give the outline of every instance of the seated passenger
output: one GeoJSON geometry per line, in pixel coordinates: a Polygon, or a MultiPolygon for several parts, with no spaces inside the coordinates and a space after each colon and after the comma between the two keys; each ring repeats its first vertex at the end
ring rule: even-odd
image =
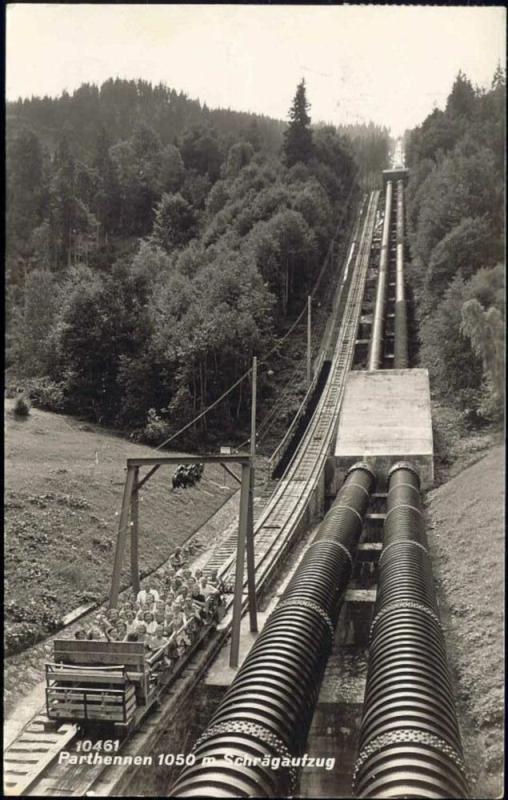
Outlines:
{"type": "Polygon", "coordinates": [[[189,597],[193,597],[201,593],[199,581],[193,576],[187,581],[187,586],[189,590],[189,597]]]}
{"type": "Polygon", "coordinates": [[[153,578],[152,580],[151,587],[149,591],[152,595],[156,603],[160,599],[162,588],[161,582],[159,578],[153,578]]]}
{"type": "Polygon", "coordinates": [[[139,605],[144,604],[152,604],[159,599],[159,593],[154,587],[150,586],[150,588],[140,590],[137,595],[136,600],[139,605]]]}
{"type": "Polygon", "coordinates": [[[76,640],[86,640],[87,636],[85,629],[81,628],[78,628],[75,632],[74,636],[76,640]]]}
{"type": "Polygon", "coordinates": [[[206,597],[213,597],[218,595],[218,590],[212,585],[208,581],[207,576],[203,576],[200,581],[200,585],[201,593],[206,597]]]}
{"type": "Polygon", "coordinates": [[[126,639],[128,631],[126,622],[120,621],[119,621],[116,627],[116,629],[118,637],[118,641],[123,641],[126,639]]]}
{"type": "Polygon", "coordinates": [[[95,618],[95,624],[103,633],[105,628],[109,626],[110,623],[104,614],[99,613],[95,618]]]}
{"type": "Polygon", "coordinates": [[[189,595],[189,588],[184,584],[180,589],[178,593],[178,596],[182,597],[184,601],[188,599],[189,595]]]}
{"type": "Polygon", "coordinates": [[[221,595],[225,592],[224,586],[224,582],[218,576],[218,571],[219,570],[215,569],[211,571],[209,578],[209,583],[216,588],[221,595]]]}
{"type": "Polygon", "coordinates": [[[189,636],[185,630],[185,624],[182,612],[176,612],[174,619],[174,624],[176,635],[177,652],[179,657],[182,656],[187,648],[191,643],[189,636]]]}
{"type": "Polygon", "coordinates": [[[176,574],[176,569],[171,566],[166,569],[166,583],[173,580],[175,578],[176,574]]]}
{"type": "Polygon", "coordinates": [[[176,641],[176,637],[172,634],[168,637],[167,656],[171,664],[178,658],[178,646],[176,641]]]}
{"type": "Polygon", "coordinates": [[[103,638],[102,632],[101,631],[98,627],[92,626],[88,632],[87,639],[90,640],[99,640],[103,638]]]}
{"type": "Polygon", "coordinates": [[[201,619],[195,608],[194,608],[191,600],[187,600],[184,605],[183,610],[183,617],[186,628],[190,636],[194,635],[198,629],[201,625],[201,619]]]}
{"type": "Polygon", "coordinates": [[[155,608],[155,603],[153,597],[149,594],[146,600],[141,606],[143,613],[149,612],[153,613],[155,608]]]}
{"type": "Polygon", "coordinates": [[[149,635],[152,635],[155,631],[157,624],[153,613],[147,610],[144,615],[144,621],[146,626],[146,630],[149,635]]]}
{"type": "Polygon", "coordinates": [[[164,631],[162,625],[158,625],[155,630],[153,635],[148,637],[147,644],[150,650],[156,651],[163,647],[168,643],[168,639],[164,637],[164,631]]]}
{"type": "Polygon", "coordinates": [[[136,615],[133,610],[128,610],[125,616],[125,620],[127,628],[127,634],[128,634],[136,630],[136,615]]]}
{"type": "Polygon", "coordinates": [[[173,615],[180,613],[181,613],[183,606],[183,599],[181,596],[177,596],[174,601],[172,605],[171,610],[173,615]]]}
{"type": "Polygon", "coordinates": [[[181,548],[177,547],[174,552],[170,557],[170,562],[172,567],[176,570],[184,566],[184,561],[182,555],[181,548]]]}
{"type": "Polygon", "coordinates": [[[145,624],[140,622],[137,626],[137,630],[136,632],[138,636],[138,641],[145,643],[147,639],[147,633],[146,626],[145,624]]]}
{"type": "Polygon", "coordinates": [[[155,621],[158,626],[163,625],[164,625],[165,619],[165,612],[164,608],[156,610],[154,617],[155,621]]]}
{"type": "Polygon", "coordinates": [[[139,640],[139,636],[137,632],[136,631],[132,631],[127,634],[126,642],[138,642],[139,640]]]}

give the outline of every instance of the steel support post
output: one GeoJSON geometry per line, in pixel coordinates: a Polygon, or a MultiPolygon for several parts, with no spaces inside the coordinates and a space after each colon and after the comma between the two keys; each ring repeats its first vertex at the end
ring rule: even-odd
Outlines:
{"type": "Polygon", "coordinates": [[[247,571],[247,579],[250,625],[251,632],[258,632],[257,619],[255,573],[254,532],[254,508],[255,467],[256,445],[256,425],[257,403],[257,358],[253,356],[252,383],[251,422],[250,455],[251,459],[249,489],[249,507],[246,543],[247,571]]]}
{"type": "Polygon", "coordinates": [[[121,571],[128,530],[127,532],[131,503],[131,498],[133,490],[135,478],[135,469],[128,465],[119,525],[115,555],[110,596],[110,608],[116,607],[120,586],[121,571]]]}
{"type": "Polygon", "coordinates": [[[245,561],[245,555],[249,510],[250,477],[251,469],[250,465],[246,465],[242,464],[242,479],[240,501],[240,509],[236,561],[235,587],[231,641],[230,662],[230,667],[237,667],[239,658],[240,631],[242,612],[244,567],[245,561]]]}
{"type": "Polygon", "coordinates": [[[130,543],[131,577],[132,587],[136,595],[140,590],[139,565],[139,490],[138,486],[139,480],[139,467],[134,467],[134,481],[133,490],[131,496],[131,524],[130,528],[131,532],[130,543]]]}
{"type": "Polygon", "coordinates": [[[311,350],[312,342],[311,344],[312,330],[312,299],[309,294],[307,305],[307,366],[307,386],[310,386],[312,378],[311,357],[311,350]]]}

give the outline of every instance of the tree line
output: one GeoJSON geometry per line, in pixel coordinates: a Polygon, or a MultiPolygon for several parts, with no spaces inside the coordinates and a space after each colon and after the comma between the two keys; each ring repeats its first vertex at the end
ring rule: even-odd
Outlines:
{"type": "Polygon", "coordinates": [[[478,422],[495,419],[502,413],[504,380],[504,167],[505,141],[504,120],[506,96],[505,74],[498,67],[488,90],[474,88],[467,76],[460,72],[453,85],[444,110],[434,110],[419,127],[406,134],[406,154],[410,175],[408,191],[408,223],[412,257],[411,280],[415,293],[419,327],[421,362],[429,368],[434,389],[478,422]]]}
{"type": "MultiPolygon", "coordinates": [[[[253,354],[266,352],[295,318],[317,276],[336,226],[359,182],[354,143],[331,126],[312,127],[304,82],[299,83],[286,125],[254,115],[204,110],[194,103],[167,89],[139,82],[109,81],[99,89],[87,86],[55,100],[35,98],[11,105],[7,155],[7,212],[8,366],[29,382],[33,400],[43,407],[75,413],[131,431],[156,443],[200,412],[248,369],[253,354]],[[184,111],[172,127],[170,111],[179,101],[184,111]]],[[[223,432],[235,432],[248,417],[248,392],[243,382],[195,433],[202,436],[208,424],[223,432]]]]}

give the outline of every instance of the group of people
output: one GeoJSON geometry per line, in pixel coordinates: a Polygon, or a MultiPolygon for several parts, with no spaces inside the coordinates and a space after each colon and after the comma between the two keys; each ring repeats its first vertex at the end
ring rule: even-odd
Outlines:
{"type": "Polygon", "coordinates": [[[117,607],[98,614],[89,630],[81,628],[75,632],[75,639],[100,639],[111,641],[143,642],[148,656],[160,651],[169,665],[183,654],[197,637],[202,626],[218,621],[224,598],[224,586],[215,569],[207,577],[200,568],[193,571],[188,566],[188,548],[177,548],[170,558],[170,566],[162,571],[158,578],[150,578],[146,586],[136,594],[131,590],[119,603],[117,607]]]}
{"type": "Polygon", "coordinates": [[[204,470],[204,465],[200,463],[193,463],[195,464],[179,465],[172,478],[172,484],[173,488],[185,487],[195,485],[195,483],[200,481],[204,470]]]}

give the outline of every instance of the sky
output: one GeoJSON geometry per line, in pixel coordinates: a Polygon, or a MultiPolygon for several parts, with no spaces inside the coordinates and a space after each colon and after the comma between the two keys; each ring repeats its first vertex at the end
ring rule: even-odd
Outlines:
{"type": "Polygon", "coordinates": [[[11,4],[7,5],[6,54],[6,99],[35,96],[58,96],[64,89],[71,92],[83,82],[99,84],[112,77],[160,82],[214,107],[251,111],[285,120],[298,82],[305,77],[312,121],[339,124],[371,121],[388,126],[396,137],[421,122],[436,107],[443,107],[457,73],[461,68],[475,85],[488,86],[498,62],[505,66],[505,7],[325,6],[165,5],[11,4]]]}

